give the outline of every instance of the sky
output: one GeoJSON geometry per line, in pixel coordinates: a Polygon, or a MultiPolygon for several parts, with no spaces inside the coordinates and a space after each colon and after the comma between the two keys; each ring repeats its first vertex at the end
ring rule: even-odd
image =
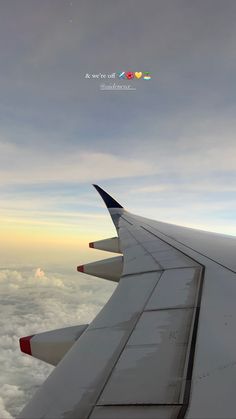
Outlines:
{"type": "Polygon", "coordinates": [[[236,85],[235,81],[236,63],[236,0],[125,0],[92,0],[1,0],[0,7],[0,220],[1,235],[0,274],[1,316],[10,322],[1,326],[2,343],[1,354],[6,370],[1,379],[0,417],[9,418],[17,413],[50,371],[47,366],[19,353],[18,344],[19,336],[91,320],[115,288],[103,281],[88,277],[88,286],[83,275],[79,277],[75,270],[78,264],[109,256],[87,248],[88,242],[116,235],[114,228],[100,198],[92,187],[92,183],[97,183],[108,191],[125,207],[136,214],[168,222],[227,234],[236,235],[236,163],[236,117],[236,85]],[[150,80],[139,79],[123,80],[118,78],[118,72],[151,72],[150,80]],[[129,85],[134,88],[101,90],[101,84],[129,85]],[[46,309],[45,294],[50,301],[50,312],[46,309]],[[43,269],[44,275],[38,278],[36,269],[43,269]],[[115,72],[116,78],[107,78],[115,72]]]}

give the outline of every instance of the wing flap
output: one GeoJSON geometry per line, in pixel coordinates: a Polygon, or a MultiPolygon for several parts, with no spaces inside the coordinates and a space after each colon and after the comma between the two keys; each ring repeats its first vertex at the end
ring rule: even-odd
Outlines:
{"type": "Polygon", "coordinates": [[[162,272],[153,272],[149,273],[146,273],[142,275],[134,275],[121,278],[118,286],[108,302],[93,321],[90,326],[91,329],[99,329],[109,327],[113,327],[119,329],[130,329],[134,322],[142,312],[150,296],[161,277],[162,272]]]}
{"type": "Polygon", "coordinates": [[[143,406],[141,405],[135,406],[129,405],[131,406],[100,406],[95,408],[89,419],[128,419],[126,418],[133,419],[164,419],[177,418],[181,408],[180,406],[143,406]]]}
{"type": "Polygon", "coordinates": [[[124,350],[98,403],[103,405],[120,404],[126,405],[133,404],[153,404],[158,405],[171,404],[182,404],[181,393],[182,385],[185,384],[184,368],[191,324],[194,310],[190,309],[172,310],[167,310],[144,312],[141,317],[124,350]]]}
{"type": "Polygon", "coordinates": [[[160,279],[158,286],[154,291],[147,305],[146,310],[158,310],[165,309],[170,307],[174,309],[174,308],[185,307],[185,308],[192,307],[196,307],[196,298],[198,294],[199,280],[200,272],[199,268],[183,268],[179,269],[172,269],[164,271],[160,279]]]}
{"type": "Polygon", "coordinates": [[[183,404],[187,377],[187,373],[195,319],[201,278],[201,269],[197,268],[168,270],[163,273],[152,293],[115,367],[99,400],[97,405],[132,405],[139,404],[166,405],[183,404]],[[172,291],[168,296],[167,289],[173,286],[172,291]],[[177,293],[177,301],[172,297],[177,293]],[[181,293],[182,288],[185,292],[181,293]]]}

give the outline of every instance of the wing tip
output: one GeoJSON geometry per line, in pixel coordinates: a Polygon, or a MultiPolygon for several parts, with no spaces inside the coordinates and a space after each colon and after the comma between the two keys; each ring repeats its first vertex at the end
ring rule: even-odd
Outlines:
{"type": "Polygon", "coordinates": [[[105,191],[102,188],[95,184],[93,184],[94,187],[100,195],[108,209],[111,208],[122,208],[123,210],[123,206],[122,206],[113,198],[105,191]]]}

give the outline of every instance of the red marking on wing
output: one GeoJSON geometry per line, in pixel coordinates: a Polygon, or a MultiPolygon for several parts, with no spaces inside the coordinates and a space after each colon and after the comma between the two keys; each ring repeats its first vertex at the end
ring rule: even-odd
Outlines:
{"type": "Polygon", "coordinates": [[[30,342],[31,338],[33,338],[34,335],[30,335],[30,336],[23,337],[19,339],[20,347],[21,351],[24,353],[29,354],[27,355],[32,355],[30,342]]]}

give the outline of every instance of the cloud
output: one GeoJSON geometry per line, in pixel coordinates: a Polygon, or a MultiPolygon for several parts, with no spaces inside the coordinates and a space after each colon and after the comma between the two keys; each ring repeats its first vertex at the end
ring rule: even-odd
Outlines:
{"type": "Polygon", "coordinates": [[[210,193],[217,192],[215,193],[228,192],[236,192],[236,185],[233,177],[227,180],[217,178],[217,174],[214,179],[210,177],[206,179],[200,176],[198,180],[194,178],[191,182],[187,179],[179,179],[178,183],[174,182],[174,178],[172,183],[168,182],[164,183],[161,181],[157,184],[151,184],[146,186],[135,188],[129,191],[129,193],[136,194],[155,194],[160,196],[161,193],[176,193],[176,191],[180,192],[184,194],[191,192],[192,193],[210,193]]]}
{"type": "Polygon", "coordinates": [[[7,159],[12,163],[9,166],[4,168],[4,161],[7,154],[2,154],[0,159],[3,168],[0,172],[3,180],[1,184],[6,184],[10,183],[17,184],[21,183],[28,184],[37,183],[64,182],[92,182],[97,180],[106,179],[122,178],[149,174],[157,172],[154,166],[149,163],[142,160],[129,157],[119,156],[98,152],[90,152],[74,150],[72,151],[56,151],[53,160],[47,149],[45,150],[32,149],[15,146],[9,146],[10,152],[7,159]]]}
{"type": "Polygon", "coordinates": [[[35,272],[35,278],[41,278],[45,276],[45,275],[44,271],[40,268],[37,268],[35,272]]]}
{"type": "Polygon", "coordinates": [[[3,419],[13,419],[13,417],[9,412],[6,407],[7,406],[11,405],[14,400],[14,405],[19,409],[22,402],[24,402],[24,396],[25,398],[24,391],[20,390],[18,386],[14,385],[7,384],[3,384],[0,388],[0,395],[1,393],[0,400],[0,418],[3,419]]]}
{"type": "Polygon", "coordinates": [[[150,194],[163,192],[173,187],[173,185],[163,184],[156,184],[154,185],[149,185],[142,187],[135,188],[130,191],[130,193],[135,194],[147,194],[152,193],[150,194]]]}
{"type": "Polygon", "coordinates": [[[210,124],[204,133],[193,134],[193,128],[190,123],[187,131],[183,135],[177,134],[175,140],[161,140],[150,135],[148,143],[144,143],[140,137],[136,138],[137,146],[133,145],[133,152],[131,158],[129,141],[121,146],[119,155],[105,152],[80,150],[70,146],[66,151],[59,148],[55,151],[53,158],[49,149],[40,149],[36,146],[27,147],[1,143],[3,151],[0,155],[1,171],[1,185],[18,184],[30,185],[37,184],[73,184],[87,182],[91,183],[106,180],[142,177],[154,175],[173,173],[185,175],[194,174],[207,176],[215,171],[228,173],[235,172],[235,163],[236,145],[234,135],[234,127],[231,120],[231,125],[223,132],[210,124]],[[6,166],[6,155],[8,162],[6,166]],[[224,135],[224,141],[221,140],[224,135]]]}
{"type": "Polygon", "coordinates": [[[12,270],[8,269],[0,270],[0,304],[1,308],[0,325],[1,330],[0,351],[1,374],[0,379],[0,419],[9,419],[16,416],[38,388],[44,381],[53,368],[46,364],[21,353],[18,341],[20,337],[30,335],[35,333],[78,324],[84,324],[91,321],[109,297],[114,289],[114,285],[106,281],[100,280],[81,274],[72,275],[52,272],[45,272],[40,268],[18,270],[12,270]]]}

